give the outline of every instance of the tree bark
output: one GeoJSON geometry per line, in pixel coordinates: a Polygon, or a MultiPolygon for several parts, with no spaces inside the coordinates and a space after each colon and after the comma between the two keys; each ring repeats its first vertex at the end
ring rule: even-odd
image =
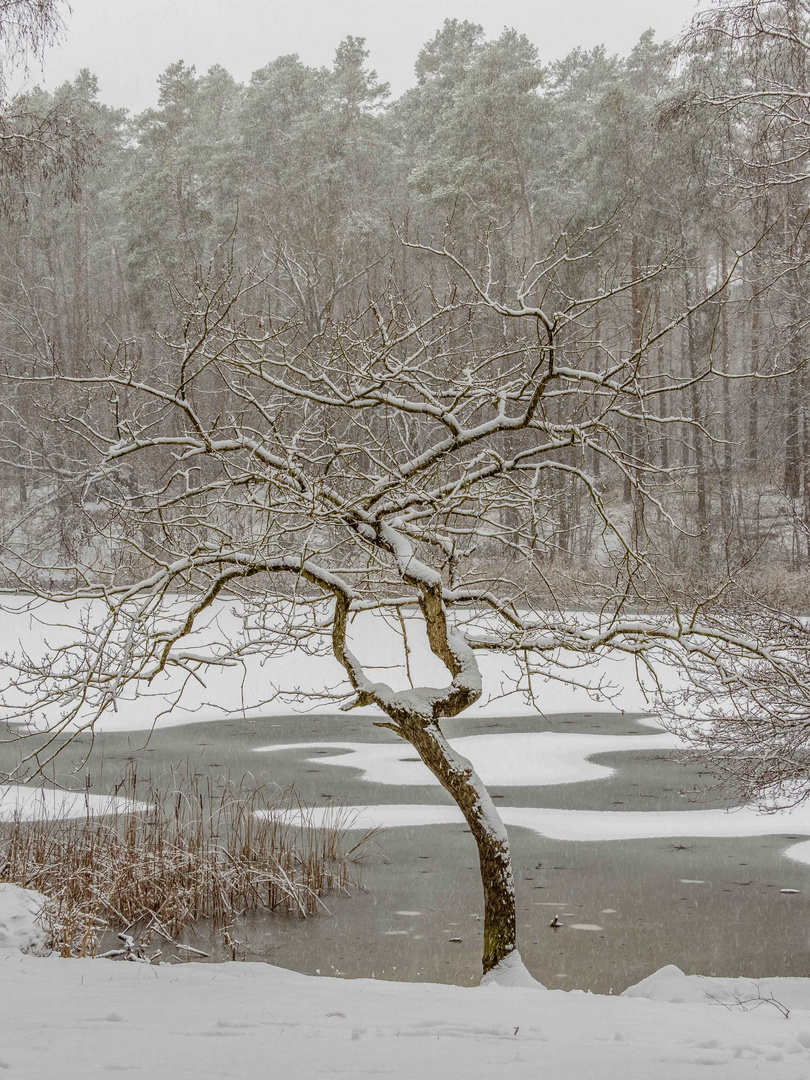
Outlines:
{"type": "MultiPolygon", "coordinates": [[[[731,384],[728,376],[730,372],[730,359],[727,302],[724,296],[720,301],[719,322],[722,370],[724,377],[721,384],[722,394],[722,417],[723,439],[722,475],[720,489],[723,530],[727,543],[731,541],[733,529],[733,491],[734,487],[733,464],[733,447],[734,443],[731,392],[731,384]]],[[[720,265],[721,280],[727,280],[728,274],[726,251],[724,246],[721,254],[720,265]]]]}
{"type": "Polygon", "coordinates": [[[468,759],[454,750],[441,732],[438,721],[417,717],[400,725],[403,735],[460,808],[477,844],[484,898],[484,932],[483,973],[487,973],[516,948],[516,917],[515,890],[508,836],[490,796],[468,759]]]}
{"type": "Polygon", "coordinates": [[[789,499],[794,500],[799,496],[801,488],[801,463],[800,450],[801,442],[800,419],[801,415],[799,402],[798,379],[794,373],[789,377],[786,407],[785,458],[783,487],[789,499]]]}
{"type": "MultiPolygon", "coordinates": [[[[709,509],[709,497],[702,427],[703,415],[699,379],[701,364],[699,353],[700,346],[696,315],[691,311],[686,320],[687,336],[687,351],[690,377],[692,381],[690,392],[692,416],[697,423],[692,431],[696,496],[696,522],[699,533],[698,549],[700,570],[705,574],[708,568],[711,556],[709,509]]],[[[693,294],[691,276],[687,273],[685,277],[687,303],[691,309],[693,302],[693,294]]]]}
{"type": "Polygon", "coordinates": [[[489,972],[516,948],[516,915],[515,892],[508,836],[489,793],[469,761],[451,747],[439,727],[440,718],[458,715],[476,701],[481,694],[480,673],[472,649],[449,629],[440,580],[412,554],[405,538],[389,528],[383,542],[396,555],[406,581],[418,582],[421,592],[419,602],[432,652],[442,660],[454,678],[450,687],[439,688],[420,687],[398,693],[385,684],[368,680],[358,659],[347,646],[348,597],[335,582],[329,583],[336,598],[331,640],[334,654],[346,671],[357,694],[354,705],[377,704],[390,719],[379,723],[409,742],[459,807],[477,844],[485,910],[484,930],[483,973],[489,972]]]}
{"type": "MultiPolygon", "coordinates": [[[[760,384],[754,379],[749,383],[748,394],[749,407],[748,414],[748,464],[751,471],[756,471],[759,463],[759,399],[761,392],[760,384]]],[[[760,294],[756,290],[752,304],[751,341],[751,369],[758,374],[760,363],[760,294]]],[[[757,287],[757,277],[754,281],[755,290],[757,287]]]]}

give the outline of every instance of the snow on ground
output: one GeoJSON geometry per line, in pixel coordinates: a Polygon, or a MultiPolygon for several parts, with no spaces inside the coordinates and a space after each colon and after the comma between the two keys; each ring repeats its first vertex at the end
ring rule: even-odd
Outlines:
{"type": "Polygon", "coordinates": [[[0,951],[3,1021],[0,1031],[0,1071],[11,1080],[101,1080],[115,1074],[177,1080],[250,1080],[261,1077],[308,1080],[321,1078],[379,1076],[397,1080],[447,1078],[451,1080],[533,1080],[541,1076],[561,1080],[705,1080],[806,1080],[810,1073],[810,979],[737,980],[688,978],[670,966],[619,997],[492,985],[475,988],[311,977],[259,963],[195,964],[151,966],[105,960],[68,960],[30,956],[7,948],[0,951]],[[772,996],[789,1012],[766,1000],[772,996]]]}
{"type": "Polygon", "coordinates": [[[46,948],[43,932],[36,922],[36,918],[46,899],[40,894],[31,890],[26,890],[12,884],[0,883],[0,961],[9,954],[39,952],[46,948]]]}
{"type": "MultiPolygon", "coordinates": [[[[645,750],[671,750],[685,747],[685,742],[673,734],[616,736],[557,732],[480,735],[450,739],[451,746],[470,760],[484,783],[494,786],[540,786],[575,783],[606,778],[616,772],[613,768],[588,760],[592,756],[598,754],[645,750]]],[[[360,770],[363,780],[373,783],[408,786],[439,785],[438,781],[405,742],[390,743],[318,742],[270,745],[257,747],[256,752],[265,753],[300,749],[302,761],[317,759],[320,765],[344,766],[360,770]],[[330,756],[323,754],[326,747],[340,752],[330,756]]]]}
{"type": "MultiPolygon", "coordinates": [[[[335,711],[338,701],[351,695],[344,671],[332,656],[311,656],[300,651],[270,658],[253,656],[231,667],[213,667],[182,685],[177,673],[162,673],[136,697],[131,689],[124,692],[115,712],[106,713],[97,726],[97,731],[134,731],[223,718],[235,714],[249,716],[288,715],[296,712],[335,711]],[[274,697],[274,688],[282,688],[286,694],[274,697]],[[183,688],[180,704],[174,702],[183,688]]],[[[577,674],[594,688],[603,683],[611,688],[611,702],[585,690],[533,675],[534,703],[526,693],[526,683],[514,658],[482,653],[478,656],[485,690],[481,700],[464,715],[511,716],[544,713],[615,711],[642,712],[649,710],[649,702],[638,685],[633,658],[603,659],[577,674]]],[[[8,653],[24,653],[34,658],[42,656],[46,646],[53,648],[81,639],[74,628],[87,616],[88,605],[39,603],[34,612],[25,611],[25,598],[8,595],[0,603],[0,636],[8,653]]],[[[366,666],[370,677],[403,689],[408,686],[403,645],[398,623],[367,613],[353,619],[350,629],[352,648],[366,666]]],[[[448,672],[430,651],[420,619],[407,618],[411,670],[421,684],[447,685],[448,672]]],[[[240,623],[227,603],[213,605],[206,623],[185,641],[183,646],[202,653],[209,644],[238,639],[240,623]]],[[[57,720],[57,713],[35,713],[31,719],[41,726],[57,720]]],[[[21,696],[6,692],[6,705],[25,705],[21,696]]],[[[379,716],[378,709],[369,709],[356,712],[379,716]]],[[[78,721],[88,719],[86,710],[78,721]]]]}
{"type": "MultiPolygon", "coordinates": [[[[0,1073],[23,1080],[96,1080],[119,1071],[152,1078],[242,1080],[274,1075],[289,1080],[366,1076],[521,1080],[541,1076],[562,1080],[591,1076],[606,1080],[695,1080],[699,1078],[801,1080],[810,1079],[810,979],[702,979],[665,967],[619,998],[533,987],[519,966],[499,974],[497,981],[521,985],[489,985],[474,989],[435,985],[315,978],[258,963],[150,966],[101,960],[66,960],[22,954],[37,937],[31,918],[36,899],[11,886],[0,887],[0,1073]]],[[[100,726],[105,730],[144,730],[154,726],[220,718],[235,711],[265,715],[312,709],[311,692],[339,683],[341,673],[332,659],[294,655],[210,674],[207,687],[193,686],[182,711],[164,713],[178,684],[167,678],[152,695],[128,700],[100,726]],[[301,701],[261,704],[270,683],[302,691],[301,701]]],[[[615,813],[501,807],[505,821],[553,837],[588,840],[650,836],[738,836],[790,832],[810,834],[810,811],[760,817],[753,810],[615,813]]],[[[473,757],[486,749],[485,777],[494,784],[573,782],[608,775],[607,767],[587,760],[590,754],[671,745],[671,736],[631,737],[561,736],[545,732],[535,736],[480,736],[455,742],[473,757]]],[[[0,817],[101,813],[103,797],[12,787],[3,790],[0,817]]],[[[344,762],[385,783],[425,783],[420,764],[403,761],[402,745],[327,744],[350,752],[344,762]]],[[[518,671],[499,657],[484,656],[485,699],[471,713],[514,716],[536,711],[522,695],[498,696],[512,687],[518,671]]],[[[355,648],[380,666],[372,676],[405,686],[405,668],[390,665],[395,635],[378,620],[355,624],[355,648]]],[[[362,816],[389,826],[461,821],[453,806],[383,806],[366,808],[362,816]]],[[[533,688],[545,713],[603,710],[585,691],[535,679],[533,688]]],[[[631,712],[647,707],[628,662],[604,662],[592,673],[622,687],[615,704],[631,712]]],[[[25,614],[2,612],[0,627],[10,650],[16,640],[34,654],[45,634],[25,614]]],[[[438,681],[445,682],[416,631],[411,635],[412,661],[438,681]]],[[[791,856],[810,863],[810,841],[792,847],[791,856]]],[[[66,633],[55,625],[47,634],[53,645],[66,633]]],[[[55,609],[39,613],[56,624],[55,609]]]]}
{"type": "Polygon", "coordinates": [[[745,978],[721,978],[696,975],[685,975],[676,965],[668,965],[623,992],[623,997],[639,997],[673,1003],[703,1003],[708,999],[728,1005],[738,1005],[742,1003],[759,1008],[761,1003],[774,1007],[770,1001],[780,1004],[792,1012],[798,1010],[810,1013],[810,978],[780,977],[759,979],[745,978]]]}

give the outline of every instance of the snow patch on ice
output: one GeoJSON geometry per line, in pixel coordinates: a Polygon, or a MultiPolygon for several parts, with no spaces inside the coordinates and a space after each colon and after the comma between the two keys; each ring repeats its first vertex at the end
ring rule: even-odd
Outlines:
{"type": "Polygon", "coordinates": [[[0,821],[52,819],[56,818],[73,819],[89,815],[98,816],[145,808],[145,804],[137,804],[123,797],[110,796],[9,784],[0,786],[0,821]]]}
{"type": "Polygon", "coordinates": [[[810,866],[810,839],[793,845],[785,850],[784,854],[790,859],[810,866]]]}
{"type": "MultiPolygon", "coordinates": [[[[614,774],[614,768],[588,760],[595,754],[653,750],[673,750],[685,746],[684,741],[672,734],[622,736],[552,732],[512,733],[469,736],[448,740],[454,749],[469,759],[484,783],[490,786],[539,786],[576,783],[604,779],[614,774]]],[[[326,742],[266,745],[255,748],[260,753],[303,751],[302,760],[317,760],[320,764],[353,768],[361,771],[363,780],[372,783],[406,786],[438,786],[439,782],[419,759],[404,755],[406,748],[400,739],[393,743],[326,742]],[[337,752],[326,756],[324,749],[331,749],[337,752]]]]}
{"type": "MultiPolygon", "coordinates": [[[[788,832],[810,834],[810,805],[774,813],[761,813],[753,807],[744,807],[731,811],[721,810],[623,812],[555,809],[499,805],[498,812],[504,824],[528,829],[551,839],[578,841],[593,841],[691,837],[708,838],[770,836],[788,832]]],[[[403,804],[380,804],[372,806],[357,807],[349,827],[354,829],[410,827],[463,823],[461,812],[453,805],[403,804]]],[[[313,823],[317,825],[333,811],[328,807],[316,807],[311,811],[313,823]]],[[[795,845],[787,850],[797,859],[796,848],[803,848],[810,863],[810,841],[805,845],[795,845]]]]}

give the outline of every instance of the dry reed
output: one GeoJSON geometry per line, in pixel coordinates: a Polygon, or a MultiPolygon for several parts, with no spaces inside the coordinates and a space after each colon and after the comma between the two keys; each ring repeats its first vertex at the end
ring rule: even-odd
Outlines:
{"type": "Polygon", "coordinates": [[[12,822],[0,827],[0,879],[41,892],[47,899],[40,921],[51,936],[53,948],[65,956],[94,955],[101,936],[139,926],[165,937],[174,936],[200,920],[211,920],[224,927],[242,914],[263,911],[312,916],[325,893],[360,885],[360,862],[372,832],[349,846],[347,836],[352,812],[338,806],[318,828],[293,790],[269,794],[263,785],[206,779],[190,771],[175,773],[162,782],[140,783],[133,769],[114,791],[131,799],[135,806],[103,817],[57,818],[12,822]]]}

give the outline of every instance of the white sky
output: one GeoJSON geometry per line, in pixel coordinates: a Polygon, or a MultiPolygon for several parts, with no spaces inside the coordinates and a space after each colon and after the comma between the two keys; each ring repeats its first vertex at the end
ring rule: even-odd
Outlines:
{"type": "Polygon", "coordinates": [[[52,88],[86,66],[99,78],[104,102],[138,111],[156,103],[156,76],[178,58],[202,71],[219,62],[240,81],[279,55],[295,52],[310,65],[330,64],[338,42],[349,34],[366,38],[373,65],[397,96],[412,83],[413,64],[420,48],[450,16],[482,23],[489,36],[497,36],[506,25],[525,33],[538,47],[543,61],[560,57],[577,45],[589,48],[603,42],[611,52],[627,53],[643,31],[652,25],[660,38],[675,36],[694,12],[694,0],[361,0],[73,0],[63,43],[48,53],[43,76],[34,70],[30,78],[52,88]]]}

